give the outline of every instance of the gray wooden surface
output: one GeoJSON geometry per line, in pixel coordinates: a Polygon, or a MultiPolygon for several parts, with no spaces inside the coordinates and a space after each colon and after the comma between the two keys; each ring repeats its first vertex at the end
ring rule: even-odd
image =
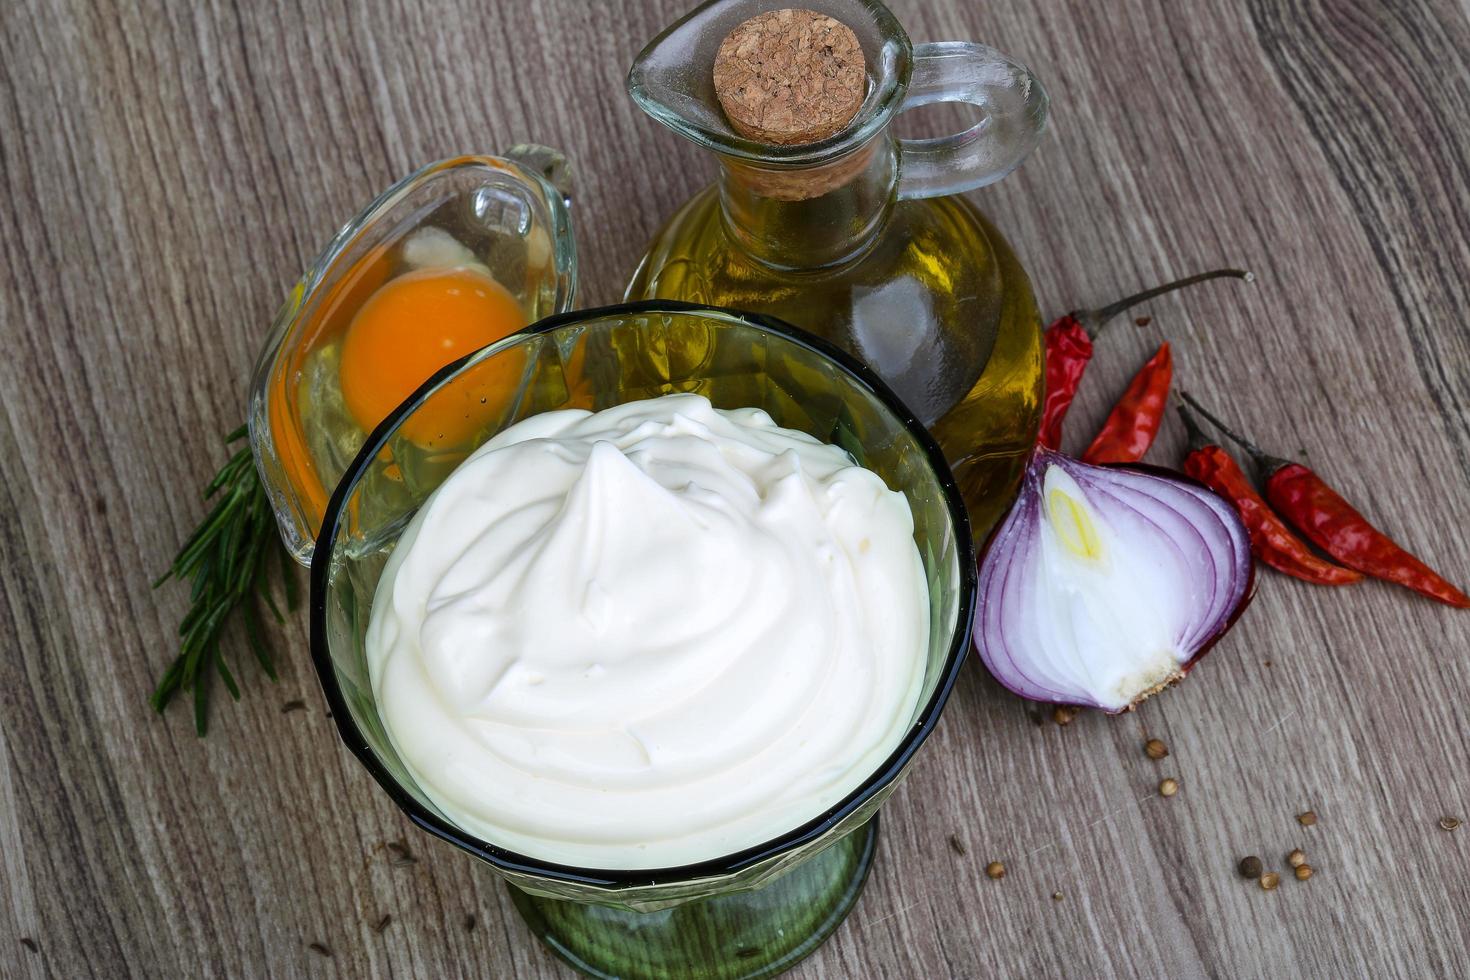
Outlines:
{"type": "MultiPolygon", "coordinates": [[[[203,511],[195,490],[225,457],[219,436],[241,421],[243,385],[265,326],[296,275],[342,220],[393,179],[429,159],[534,139],[563,148],[576,160],[584,304],[613,300],[659,220],[711,175],[707,160],[636,112],[621,88],[626,64],[684,1],[203,0],[140,5],[80,0],[11,0],[0,6],[0,673],[0,976],[564,976],[569,972],[533,941],[488,872],[415,834],[337,741],[306,658],[302,620],[281,631],[285,674],[273,688],[247,666],[244,701],[217,704],[210,737],[196,740],[182,706],[160,719],[144,703],[187,600],[180,586],[153,593],[148,584],[203,511]],[[407,839],[419,861],[396,867],[383,844],[407,839]]],[[[1120,328],[1103,343],[1070,428],[1079,443],[1160,336],[1174,340],[1181,379],[1278,449],[1305,455],[1372,515],[1463,585],[1470,580],[1470,21],[1454,0],[1029,1],[1024,3],[895,2],[916,39],[980,38],[1031,64],[1053,95],[1053,131],[1021,172],[975,197],[1013,239],[1050,314],[1208,266],[1244,263],[1260,276],[1253,288],[1219,283],[1152,305],[1149,329],[1120,328]]],[[[1470,828],[1440,830],[1441,815],[1470,818],[1470,616],[1374,583],[1334,592],[1267,574],[1244,622],[1187,681],[1130,716],[1039,726],[972,661],[940,729],[885,815],[878,866],[857,911],[797,976],[1470,976],[1470,828]],[[1272,862],[1302,845],[1318,874],[1267,894],[1232,871],[1248,852],[1272,862]],[[1146,732],[1166,740],[1173,754],[1156,764],[1139,750],[1146,732]],[[1183,786],[1172,800],[1153,792],[1166,774],[1183,786]],[[995,883],[981,869],[998,857],[1010,873],[995,883]],[[1309,830],[1293,818],[1309,807],[1321,816],[1309,830]]],[[[1181,438],[1173,419],[1154,458],[1174,462],[1181,438]]]]}

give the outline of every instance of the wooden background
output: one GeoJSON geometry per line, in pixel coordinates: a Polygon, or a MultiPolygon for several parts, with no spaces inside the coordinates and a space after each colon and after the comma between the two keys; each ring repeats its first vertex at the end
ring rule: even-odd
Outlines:
{"type": "MultiPolygon", "coordinates": [[[[0,377],[0,974],[7,976],[565,976],[569,972],[533,941],[489,872],[414,833],[338,742],[305,655],[304,616],[281,633],[285,674],[274,688],[244,663],[244,701],[217,700],[210,737],[196,739],[185,706],[156,718],[144,698],[173,651],[185,590],[148,588],[203,509],[195,491],[226,456],[219,437],[241,421],[244,384],[265,328],[290,284],[338,225],[389,182],[429,159],[537,139],[574,157],[585,305],[614,300],[659,220],[712,175],[707,159],[636,112],[621,85],[630,58],[686,1],[203,0],[158,4],[23,0],[0,4],[0,377]],[[396,863],[385,842],[406,839],[418,861],[396,863]]],[[[1454,0],[895,1],[915,39],[980,38],[1029,63],[1051,90],[1054,124],[1040,151],[1012,178],[975,196],[1016,244],[1049,315],[1206,267],[1242,263],[1260,276],[1253,288],[1222,282],[1152,305],[1149,329],[1120,328],[1103,342],[1070,429],[1079,443],[1161,335],[1173,339],[1183,381],[1277,449],[1305,455],[1365,509],[1462,585],[1470,581],[1470,108],[1470,22],[1454,0]]],[[[939,730],[885,815],[878,867],[855,914],[797,976],[1470,975],[1470,616],[1376,583],[1333,592],[1264,573],[1254,608],[1189,681],[1129,716],[1039,726],[972,661],[939,730]],[[1250,852],[1272,863],[1302,845],[1318,875],[1267,894],[1232,870],[1250,852]],[[1140,752],[1145,732],[1165,739],[1173,755],[1156,764],[1140,752]],[[1183,786],[1172,800],[1153,792],[1166,774],[1183,786]],[[981,873],[997,857],[1010,869],[1001,883],[981,873]],[[1306,830],[1293,817],[1311,807],[1321,822],[1306,830]]],[[[1176,461],[1181,436],[1173,419],[1153,458],[1176,461]]]]}

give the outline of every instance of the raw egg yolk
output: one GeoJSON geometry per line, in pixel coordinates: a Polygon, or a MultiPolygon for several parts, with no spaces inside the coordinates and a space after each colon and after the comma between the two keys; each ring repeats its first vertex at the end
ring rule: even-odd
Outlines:
{"type": "MultiPolygon", "coordinates": [[[[521,306],[507,290],[488,276],[468,268],[415,270],[388,281],[363,303],[346,331],[339,371],[345,405],[364,430],[371,431],[436,371],[452,361],[519,330],[526,322],[521,306]]],[[[456,385],[451,385],[423,403],[402,426],[402,434],[423,448],[445,448],[465,441],[480,426],[479,399],[472,405],[466,397],[454,397],[456,385]]],[[[501,371],[491,367],[503,358],[493,358],[476,369],[477,390],[487,384],[516,384],[521,359],[509,358],[501,371]]]]}

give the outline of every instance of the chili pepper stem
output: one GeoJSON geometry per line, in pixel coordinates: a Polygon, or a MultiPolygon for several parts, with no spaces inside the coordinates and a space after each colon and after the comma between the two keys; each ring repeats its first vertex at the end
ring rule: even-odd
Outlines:
{"type": "Polygon", "coordinates": [[[1200,273],[1151,288],[1123,298],[1113,303],[1095,310],[1074,311],[1071,315],[1082,325],[1090,337],[1094,339],[1107,323],[1130,308],[1148,300],[1202,282],[1219,278],[1234,278],[1253,283],[1255,277],[1250,271],[1235,269],[1220,269],[1200,273]]]}
{"type": "Polygon", "coordinates": [[[1231,440],[1247,452],[1262,471],[1263,476],[1268,476],[1283,467],[1289,465],[1289,461],[1267,453],[1251,441],[1230,428],[1215,415],[1202,406],[1189,392],[1181,389],[1178,393],[1188,406],[1201,415],[1231,440]]]}
{"type": "Polygon", "coordinates": [[[1186,435],[1186,452],[1193,452],[1208,445],[1210,441],[1192,412],[1186,405],[1180,404],[1175,407],[1185,427],[1186,435]]]}

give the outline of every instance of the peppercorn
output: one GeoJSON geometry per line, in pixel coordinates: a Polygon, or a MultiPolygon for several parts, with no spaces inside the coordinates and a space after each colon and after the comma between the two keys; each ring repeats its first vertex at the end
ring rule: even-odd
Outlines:
{"type": "Polygon", "coordinates": [[[1158,790],[1159,794],[1164,797],[1172,797],[1178,792],[1179,786],[1178,782],[1172,778],[1166,778],[1159,783],[1158,790]]]}
{"type": "Polygon", "coordinates": [[[1253,856],[1247,856],[1240,861],[1238,867],[1239,872],[1245,879],[1254,880],[1260,878],[1263,871],[1263,865],[1259,857],[1253,856]]]}
{"type": "Polygon", "coordinates": [[[1279,883],[1279,874],[1273,871],[1264,873],[1259,879],[1260,887],[1264,890],[1270,891],[1275,889],[1279,883]]]}
{"type": "Polygon", "coordinates": [[[1306,859],[1302,850],[1295,849],[1287,855],[1286,860],[1289,865],[1294,868],[1298,868],[1306,863],[1306,859]]]}
{"type": "Polygon", "coordinates": [[[1439,821],[1439,826],[1444,830],[1449,831],[1453,831],[1459,828],[1463,824],[1460,819],[1450,816],[1444,816],[1439,821]]]}
{"type": "Polygon", "coordinates": [[[1308,879],[1313,875],[1314,871],[1310,865],[1304,863],[1294,868],[1295,877],[1300,881],[1304,881],[1308,879]]]}
{"type": "Polygon", "coordinates": [[[1057,706],[1053,712],[1053,718],[1056,723],[1061,726],[1069,725],[1076,715],[1077,711],[1075,708],[1064,706],[1057,706]]]}
{"type": "Polygon", "coordinates": [[[992,861],[986,867],[985,871],[988,877],[994,880],[1000,880],[1006,875],[1006,869],[1003,863],[999,861],[992,861]]]}
{"type": "Polygon", "coordinates": [[[1311,811],[1307,811],[1299,814],[1297,818],[1300,824],[1304,826],[1314,826],[1317,822],[1317,815],[1311,811]]]}
{"type": "Polygon", "coordinates": [[[1166,745],[1160,740],[1155,738],[1147,740],[1144,745],[1144,751],[1148,758],[1157,761],[1169,756],[1169,751],[1166,745]]]}

